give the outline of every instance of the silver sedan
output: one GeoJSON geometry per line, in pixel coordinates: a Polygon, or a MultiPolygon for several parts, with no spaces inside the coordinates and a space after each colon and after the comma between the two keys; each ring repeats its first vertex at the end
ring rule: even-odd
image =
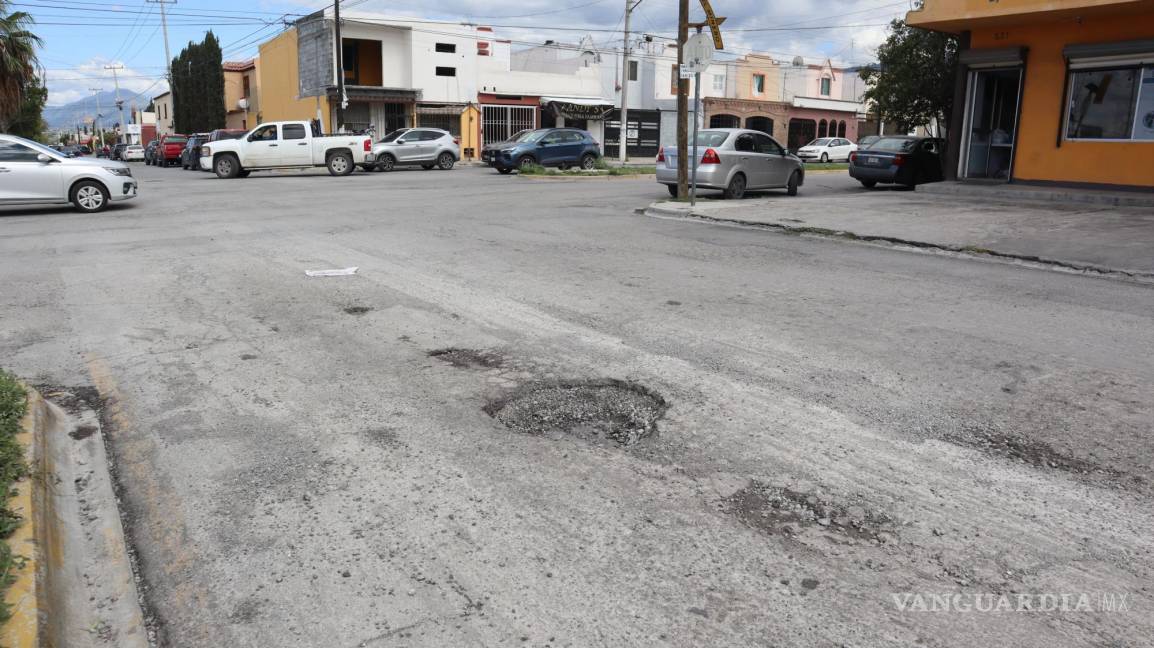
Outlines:
{"type": "MultiPolygon", "coordinates": [[[[804,164],[768,135],[759,131],[740,129],[706,129],[698,133],[697,187],[722,191],[727,199],[741,199],[747,191],[785,189],[790,196],[796,195],[799,187],[804,183],[804,164]]],[[[666,185],[671,196],[677,197],[677,165],[679,153],[677,147],[664,147],[659,153],[657,160],[657,182],[666,185]]]]}
{"type": "Polygon", "coordinates": [[[71,203],[80,211],[91,213],[105,209],[110,202],[136,198],[137,184],[128,165],[122,162],[90,157],[68,158],[63,153],[29,140],[11,135],[0,135],[0,205],[71,203]]]}
{"type": "Polygon", "coordinates": [[[420,166],[427,170],[437,167],[443,170],[450,170],[460,158],[459,140],[447,131],[431,128],[407,128],[391,132],[374,145],[363,166],[366,170],[374,168],[379,171],[390,171],[398,166],[420,166]]]}

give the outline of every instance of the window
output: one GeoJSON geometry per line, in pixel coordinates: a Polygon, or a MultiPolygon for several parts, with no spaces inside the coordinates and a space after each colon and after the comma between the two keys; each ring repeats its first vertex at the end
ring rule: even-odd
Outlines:
{"type": "Polygon", "coordinates": [[[762,74],[757,74],[753,76],[753,89],[754,93],[759,94],[763,94],[765,91],[765,81],[766,77],[762,74]]]}
{"type": "Polygon", "coordinates": [[[4,141],[0,141],[0,162],[37,162],[39,153],[31,148],[15,142],[4,141]]]}
{"type": "Polygon", "coordinates": [[[541,144],[549,145],[561,143],[563,136],[563,132],[552,132],[547,135],[541,139],[541,144]]]}
{"type": "Polygon", "coordinates": [[[707,147],[719,147],[723,145],[729,137],[730,133],[722,131],[720,132],[700,131],[697,137],[697,145],[707,147]]]}
{"type": "Polygon", "coordinates": [[[242,97],[246,98],[250,97],[250,77],[246,75],[242,79],[242,97]]]}
{"type": "Polygon", "coordinates": [[[678,66],[675,64],[671,66],[671,78],[670,93],[674,95],[678,94],[680,80],[678,66]]]}
{"type": "Polygon", "coordinates": [[[838,130],[837,135],[842,138],[846,137],[846,132],[847,126],[845,121],[840,121],[838,125],[838,130]]]}
{"type": "Polygon", "coordinates": [[[639,62],[634,60],[629,60],[629,72],[628,77],[629,81],[638,81],[639,75],[639,62]]]}
{"type": "Polygon", "coordinates": [[[285,124],[282,128],[282,139],[289,140],[306,139],[305,127],[301,124],[285,124]]]}
{"type": "Polygon", "coordinates": [[[715,92],[724,92],[725,88],[725,79],[724,75],[714,74],[712,77],[712,87],[715,92]]]}
{"type": "Polygon", "coordinates": [[[580,143],[584,142],[584,136],[581,132],[577,131],[567,131],[564,135],[564,141],[567,143],[580,143]]]}
{"type": "Polygon", "coordinates": [[[1154,67],[1145,68],[1131,67],[1115,69],[1076,71],[1071,74],[1066,133],[1068,139],[1106,139],[1111,140],[1154,139],[1154,90],[1145,89],[1146,84],[1154,88],[1154,67]],[[1144,89],[1139,99],[1139,87],[1144,89]]]}
{"type": "Polygon", "coordinates": [[[742,152],[757,152],[758,148],[752,135],[744,134],[738,137],[734,145],[735,150],[742,152]]]}
{"type": "Polygon", "coordinates": [[[456,77],[456,67],[451,67],[437,66],[435,70],[436,76],[445,77],[456,77]]]}
{"type": "Polygon", "coordinates": [[[818,137],[822,138],[826,137],[828,133],[827,130],[827,121],[823,119],[819,122],[818,129],[818,137]]]}
{"type": "Polygon", "coordinates": [[[456,44],[450,43],[435,43],[435,51],[439,53],[449,53],[451,54],[456,53],[456,44]]]}
{"type": "Polygon", "coordinates": [[[772,138],[767,135],[760,134],[756,134],[751,137],[753,137],[760,153],[771,155],[781,155],[785,152],[772,138]]]}
{"type": "Polygon", "coordinates": [[[357,41],[342,39],[342,63],[345,81],[353,85],[357,85],[358,77],[359,50],[357,41]]]}
{"type": "Polygon", "coordinates": [[[250,138],[251,141],[273,141],[277,140],[277,127],[274,123],[260,128],[254,131],[250,138]]]}
{"type": "Polygon", "coordinates": [[[820,94],[823,96],[830,96],[831,92],[831,79],[827,77],[820,80],[820,94]]]}

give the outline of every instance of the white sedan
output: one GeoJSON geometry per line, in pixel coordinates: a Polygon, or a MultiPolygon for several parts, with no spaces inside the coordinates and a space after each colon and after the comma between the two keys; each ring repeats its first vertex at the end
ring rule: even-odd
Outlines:
{"type": "Polygon", "coordinates": [[[137,184],[128,165],[122,162],[90,157],[68,158],[61,153],[38,143],[16,136],[0,134],[0,206],[15,204],[48,204],[71,203],[80,211],[90,213],[102,211],[110,202],[131,199],[137,196],[137,184]]]}
{"type": "Polygon", "coordinates": [[[805,161],[816,160],[824,163],[834,161],[848,161],[851,153],[857,150],[858,146],[843,138],[819,138],[800,148],[797,153],[798,157],[805,161]]]}
{"type": "Polygon", "coordinates": [[[121,156],[124,161],[143,161],[145,157],[144,147],[140,145],[130,145],[122,152],[121,156]]]}

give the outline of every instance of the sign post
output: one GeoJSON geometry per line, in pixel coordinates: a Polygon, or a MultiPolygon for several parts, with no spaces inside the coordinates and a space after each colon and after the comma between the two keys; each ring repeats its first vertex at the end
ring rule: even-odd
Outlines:
{"type": "Polygon", "coordinates": [[[701,72],[709,66],[713,56],[713,45],[701,32],[703,27],[698,24],[696,34],[687,40],[685,48],[685,63],[681,72],[683,78],[692,72],[694,80],[694,88],[692,150],[690,161],[690,206],[695,206],[697,187],[696,181],[698,164],[698,136],[701,117],[700,113],[701,99],[701,72]]]}

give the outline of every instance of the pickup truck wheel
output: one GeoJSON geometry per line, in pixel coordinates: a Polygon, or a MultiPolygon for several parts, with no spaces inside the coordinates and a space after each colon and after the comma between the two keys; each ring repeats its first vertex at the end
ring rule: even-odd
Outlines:
{"type": "Polygon", "coordinates": [[[217,157],[214,161],[214,169],[217,176],[222,179],[232,179],[238,177],[241,171],[240,165],[238,159],[234,156],[230,154],[225,154],[217,157]]]}
{"type": "Polygon", "coordinates": [[[331,175],[336,176],[346,176],[352,173],[355,167],[351,154],[346,151],[338,151],[331,154],[328,158],[327,163],[327,167],[331,175]]]}
{"type": "Polygon", "coordinates": [[[78,210],[87,213],[95,213],[101,211],[107,207],[109,200],[108,192],[100,183],[89,180],[76,183],[71,190],[71,201],[78,210]]]}
{"type": "Polygon", "coordinates": [[[455,157],[451,154],[446,152],[441,154],[438,158],[437,166],[442,170],[451,170],[456,162],[455,157]]]}

